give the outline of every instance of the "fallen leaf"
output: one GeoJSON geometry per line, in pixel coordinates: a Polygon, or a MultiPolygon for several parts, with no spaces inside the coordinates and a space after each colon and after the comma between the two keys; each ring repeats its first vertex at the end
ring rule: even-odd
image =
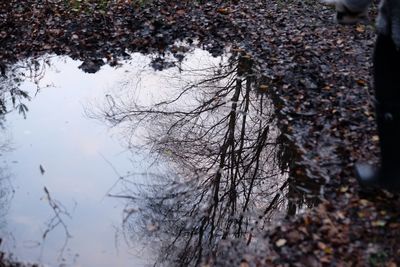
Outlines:
{"type": "Polygon", "coordinates": [[[319,249],[323,250],[327,248],[327,245],[322,242],[318,242],[317,245],[319,249]]]}
{"type": "Polygon", "coordinates": [[[227,8],[219,8],[218,7],[217,12],[221,14],[226,15],[230,13],[230,10],[227,8]]]}
{"type": "Polygon", "coordinates": [[[263,92],[266,92],[268,89],[268,85],[262,84],[261,86],[260,84],[259,90],[263,92]]]}
{"type": "Polygon", "coordinates": [[[44,175],[45,171],[44,167],[41,165],[39,165],[39,169],[41,174],[44,175]]]}
{"type": "Polygon", "coordinates": [[[301,233],[295,230],[294,230],[292,231],[287,234],[288,242],[291,243],[295,243],[301,240],[302,238],[302,234],[299,234],[301,233]]]}
{"type": "Polygon", "coordinates": [[[365,80],[359,79],[355,81],[357,82],[356,83],[362,86],[365,86],[367,83],[365,80]]]}
{"type": "Polygon", "coordinates": [[[340,192],[344,193],[348,191],[349,187],[347,186],[343,186],[340,188],[340,192]]]}
{"type": "Polygon", "coordinates": [[[280,247],[284,246],[287,242],[287,240],[285,239],[281,239],[277,240],[275,244],[276,244],[277,247],[280,247]]]}
{"type": "Polygon", "coordinates": [[[375,220],[377,221],[372,221],[371,225],[375,227],[382,227],[386,225],[386,221],[380,220],[375,220]]]}
{"type": "Polygon", "coordinates": [[[360,24],[361,25],[357,25],[356,30],[356,31],[361,33],[365,32],[365,26],[360,24]]]}
{"type": "Polygon", "coordinates": [[[360,199],[359,202],[362,206],[369,206],[367,205],[371,204],[371,202],[365,199],[360,199]]]}
{"type": "Polygon", "coordinates": [[[326,247],[323,251],[327,254],[333,254],[333,249],[330,247],[326,247]]]}
{"type": "Polygon", "coordinates": [[[379,142],[379,136],[378,135],[374,135],[373,137],[372,135],[372,141],[377,142],[379,142]]]}

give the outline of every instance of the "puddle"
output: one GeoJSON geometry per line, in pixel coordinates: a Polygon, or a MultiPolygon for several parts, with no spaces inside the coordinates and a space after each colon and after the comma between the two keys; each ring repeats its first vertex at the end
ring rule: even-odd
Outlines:
{"type": "Polygon", "coordinates": [[[12,253],[19,259],[47,264],[51,266],[140,266],[153,265],[155,261],[160,265],[195,265],[205,256],[216,252],[221,241],[232,238],[243,238],[254,244],[252,237],[270,225],[272,220],[296,213],[299,208],[285,197],[288,193],[287,159],[282,163],[285,146],[281,144],[271,103],[249,58],[214,58],[202,50],[196,50],[175,67],[162,71],[155,71],[149,67],[151,59],[137,53],[119,68],[104,67],[96,74],[86,74],[78,69],[79,63],[67,58],[51,57],[39,59],[37,64],[27,64],[20,72],[32,77],[19,80],[17,73],[8,84],[3,80],[2,98],[7,100],[7,111],[2,122],[1,171],[2,176],[0,202],[5,208],[1,218],[2,250],[12,253]],[[13,94],[15,98],[14,108],[11,106],[13,94]],[[31,100],[26,99],[25,91],[29,94],[31,100]]]}
{"type": "MultiPolygon", "coordinates": [[[[2,153],[2,164],[4,172],[8,172],[8,179],[3,181],[4,185],[15,191],[4,219],[5,225],[2,230],[3,246],[20,259],[44,263],[54,267],[63,262],[69,265],[80,266],[143,266],[149,257],[140,245],[130,248],[126,246],[122,236],[116,229],[120,228],[122,215],[121,201],[107,197],[119,176],[123,176],[134,170],[148,171],[148,163],[140,161],[147,155],[133,155],[120,140],[120,128],[111,129],[98,121],[88,117],[86,113],[87,109],[103,100],[106,93],[133,71],[145,70],[150,60],[138,55],[133,57],[133,63],[117,69],[106,67],[96,74],[86,74],[78,69],[79,63],[67,58],[51,57],[39,60],[40,68],[46,68],[41,75],[41,70],[36,70],[37,84],[29,78],[18,87],[32,97],[31,101],[22,97],[19,101],[28,108],[25,116],[19,112],[19,107],[5,116],[2,133],[8,142],[8,149],[2,153]],[[45,187],[55,204],[50,203],[45,187]],[[50,65],[45,64],[48,59],[50,65]]],[[[20,70],[24,70],[27,76],[31,75],[26,66],[20,70]]]]}

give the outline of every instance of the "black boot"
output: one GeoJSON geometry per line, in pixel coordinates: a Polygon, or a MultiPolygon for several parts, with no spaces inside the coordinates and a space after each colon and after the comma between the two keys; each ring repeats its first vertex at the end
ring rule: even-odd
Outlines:
{"type": "Polygon", "coordinates": [[[400,174],[399,170],[387,170],[381,167],[373,166],[368,164],[359,163],[355,165],[356,177],[358,181],[363,188],[373,189],[374,188],[380,188],[388,190],[396,193],[400,192],[400,185],[398,181],[400,174]]]}
{"type": "Polygon", "coordinates": [[[377,113],[378,131],[380,139],[381,155],[381,164],[380,168],[365,164],[356,164],[356,172],[357,178],[361,185],[369,187],[378,187],[400,192],[400,115],[400,108],[392,109],[392,112],[383,112],[383,108],[377,107],[377,113]]]}
{"type": "Polygon", "coordinates": [[[361,163],[357,163],[355,166],[356,177],[358,181],[362,186],[367,187],[382,187],[379,183],[380,179],[378,178],[383,175],[380,174],[380,168],[375,167],[369,164],[361,163]]]}

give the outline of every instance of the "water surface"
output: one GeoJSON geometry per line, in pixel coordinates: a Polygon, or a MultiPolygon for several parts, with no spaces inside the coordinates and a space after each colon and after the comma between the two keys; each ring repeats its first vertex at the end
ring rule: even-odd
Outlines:
{"type": "Polygon", "coordinates": [[[296,213],[306,202],[289,182],[290,153],[282,142],[271,100],[267,97],[264,79],[248,55],[213,58],[203,50],[193,50],[182,63],[172,58],[176,66],[162,71],[156,71],[150,67],[151,57],[137,54],[117,68],[106,66],[94,74],[87,74],[78,69],[80,63],[67,58],[50,56],[14,66],[14,77],[2,80],[2,98],[7,100],[7,111],[3,120],[1,155],[2,193],[0,198],[3,208],[1,233],[3,238],[2,249],[12,253],[18,258],[50,265],[83,266],[143,266],[156,263],[161,266],[196,265],[204,257],[218,252],[219,244],[225,240],[240,239],[251,245],[257,245],[256,235],[278,218],[296,213]]]}

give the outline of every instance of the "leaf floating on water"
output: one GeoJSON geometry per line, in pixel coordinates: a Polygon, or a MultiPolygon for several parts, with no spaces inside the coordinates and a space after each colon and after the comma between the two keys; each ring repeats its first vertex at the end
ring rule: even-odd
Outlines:
{"type": "Polygon", "coordinates": [[[45,171],[44,167],[41,165],[39,165],[39,169],[41,174],[44,175],[45,171]]]}

